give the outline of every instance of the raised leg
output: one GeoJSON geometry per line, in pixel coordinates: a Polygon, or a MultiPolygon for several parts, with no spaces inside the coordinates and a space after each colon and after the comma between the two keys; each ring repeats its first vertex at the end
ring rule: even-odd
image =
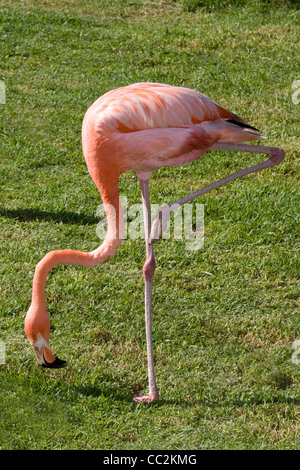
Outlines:
{"type": "Polygon", "coordinates": [[[150,402],[160,397],[157,390],[154,366],[153,346],[152,339],[152,320],[151,316],[152,306],[152,293],[153,281],[155,266],[155,259],[153,245],[149,243],[149,239],[151,226],[151,217],[149,195],[149,179],[140,177],[141,190],[143,203],[144,224],[146,248],[146,261],[143,268],[143,273],[145,281],[145,311],[146,333],[148,367],[149,389],[149,395],[143,396],[135,396],[134,401],[139,402],[143,401],[150,402]]]}
{"type": "Polygon", "coordinates": [[[210,150],[221,150],[236,151],[267,154],[271,156],[269,159],[230,175],[203,188],[187,196],[159,209],[158,213],[152,226],[150,236],[150,244],[154,243],[161,238],[170,216],[170,213],[175,210],[180,206],[195,199],[196,198],[210,191],[236,179],[263,169],[277,165],[283,160],[284,156],[283,150],[279,148],[244,144],[233,144],[217,143],[212,146],[210,150]]]}

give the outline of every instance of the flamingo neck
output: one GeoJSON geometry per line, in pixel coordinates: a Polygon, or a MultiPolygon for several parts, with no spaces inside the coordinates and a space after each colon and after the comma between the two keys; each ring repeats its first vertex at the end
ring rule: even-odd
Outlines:
{"type": "Polygon", "coordinates": [[[60,264],[71,265],[76,265],[88,267],[92,267],[109,258],[114,255],[123,238],[124,230],[124,219],[121,205],[119,202],[117,207],[108,206],[106,210],[107,219],[108,223],[107,234],[102,244],[96,249],[90,252],[84,252],[67,249],[48,252],[37,265],[35,271],[33,282],[32,297],[32,302],[41,307],[46,307],[46,302],[45,291],[47,278],[48,274],[52,268],[60,264]]]}

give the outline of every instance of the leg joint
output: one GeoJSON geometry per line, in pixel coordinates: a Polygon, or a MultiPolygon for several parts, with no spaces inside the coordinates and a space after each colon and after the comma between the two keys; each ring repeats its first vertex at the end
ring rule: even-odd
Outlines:
{"type": "Polygon", "coordinates": [[[156,265],[155,259],[153,255],[149,255],[151,256],[147,257],[146,261],[143,267],[143,271],[144,279],[147,280],[151,279],[153,278],[156,265]]]}
{"type": "Polygon", "coordinates": [[[271,153],[270,159],[268,159],[272,162],[272,166],[278,165],[284,158],[284,151],[280,148],[272,148],[271,153]]]}

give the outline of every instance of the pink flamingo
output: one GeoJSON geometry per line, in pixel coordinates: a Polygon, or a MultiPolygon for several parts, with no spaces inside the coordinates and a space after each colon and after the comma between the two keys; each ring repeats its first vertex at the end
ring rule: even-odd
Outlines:
{"type": "Polygon", "coordinates": [[[243,142],[265,138],[258,131],[236,115],[217,104],[199,92],[187,88],[153,83],[139,83],[110,91],[98,99],[87,111],[83,121],[82,132],[82,141],[83,151],[89,172],[99,190],[105,206],[108,226],[106,236],[102,244],[92,252],[83,252],[71,250],[50,251],[36,266],[33,282],[32,302],[25,319],[25,332],[34,350],[39,364],[45,367],[56,368],[63,367],[67,364],[53,354],[49,345],[50,323],[46,308],[45,291],[47,275],[54,266],[61,264],[68,264],[92,267],[114,255],[121,242],[124,231],[124,223],[121,206],[119,202],[118,180],[120,175],[127,170],[135,170],[140,182],[144,213],[144,221],[146,248],[146,260],[143,270],[145,282],[145,312],[148,368],[149,394],[145,396],[137,396],[133,400],[150,402],[159,398],[154,369],[151,316],[152,300],[152,290],[155,262],[153,243],[161,238],[167,218],[172,209],[233,180],[265,168],[279,164],[284,157],[283,149],[245,144],[243,142]],[[163,207],[159,212],[151,228],[149,193],[149,180],[151,172],[161,167],[182,165],[196,160],[206,152],[217,149],[268,154],[269,159],[233,174],[169,205],[169,214],[163,207]]]}

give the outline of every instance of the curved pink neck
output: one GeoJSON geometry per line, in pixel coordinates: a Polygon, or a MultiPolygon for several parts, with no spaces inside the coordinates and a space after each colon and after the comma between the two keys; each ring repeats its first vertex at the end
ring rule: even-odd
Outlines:
{"type": "Polygon", "coordinates": [[[106,238],[98,248],[90,252],[83,252],[70,249],[53,251],[47,253],[37,265],[35,271],[33,281],[32,298],[32,302],[42,307],[46,307],[46,303],[45,292],[47,276],[50,270],[55,266],[62,264],[85,266],[92,267],[109,258],[114,255],[123,238],[124,230],[124,221],[122,207],[117,193],[114,204],[106,203],[105,207],[108,225],[106,238]]]}

